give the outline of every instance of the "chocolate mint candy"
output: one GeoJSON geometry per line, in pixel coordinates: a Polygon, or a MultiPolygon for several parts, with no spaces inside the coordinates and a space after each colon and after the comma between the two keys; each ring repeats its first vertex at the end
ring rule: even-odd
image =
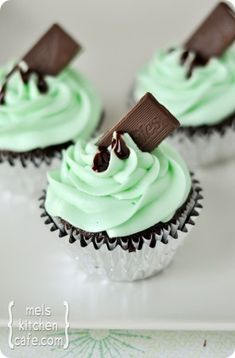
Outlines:
{"type": "Polygon", "coordinates": [[[34,73],[37,77],[37,84],[38,90],[42,93],[47,93],[48,89],[47,83],[44,77],[46,75],[56,75],[68,64],[81,48],[81,46],[76,42],[58,25],[54,24],[22,59],[28,65],[28,69],[21,68],[20,64],[16,64],[11,71],[7,74],[4,82],[0,90],[0,105],[5,104],[5,97],[6,95],[8,82],[13,74],[17,71],[19,71],[23,82],[27,84],[30,78],[34,73]]]}
{"type": "Polygon", "coordinates": [[[108,147],[112,141],[113,132],[125,132],[131,135],[133,139],[142,151],[146,151],[150,152],[156,148],[166,137],[180,125],[176,118],[149,93],[146,93],[132,110],[119,122],[111,129],[105,133],[103,137],[99,140],[98,145],[100,147],[108,147]]]}
{"type": "Polygon", "coordinates": [[[40,39],[33,47],[23,58],[22,60],[26,62],[30,70],[34,71],[43,75],[50,75],[54,76],[58,74],[61,70],[67,66],[70,61],[71,61],[81,48],[81,46],[57,24],[54,24],[40,39]]]}
{"type": "Polygon", "coordinates": [[[221,2],[216,7],[185,44],[184,46],[186,50],[195,52],[202,60],[207,61],[212,57],[218,57],[223,54],[226,49],[230,46],[235,39],[235,13],[230,6],[225,3],[221,2]]]}

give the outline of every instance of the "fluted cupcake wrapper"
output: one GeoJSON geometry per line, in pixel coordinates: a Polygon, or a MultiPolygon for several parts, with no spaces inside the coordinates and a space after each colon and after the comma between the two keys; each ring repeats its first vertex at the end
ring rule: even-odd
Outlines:
{"type": "Polygon", "coordinates": [[[38,149],[26,152],[15,152],[0,150],[0,166],[6,164],[13,169],[17,166],[21,166],[23,169],[27,169],[30,166],[37,168],[45,164],[45,165],[50,166],[54,159],[60,159],[61,157],[62,150],[66,148],[73,143],[71,141],[60,145],[53,146],[43,149],[38,149]]]}
{"type": "Polygon", "coordinates": [[[90,275],[97,274],[102,277],[115,281],[132,281],[146,278],[155,274],[164,269],[170,263],[176,252],[193,226],[202,208],[202,201],[201,188],[198,181],[192,177],[192,191],[183,209],[177,217],[162,226],[160,230],[155,230],[150,228],[148,234],[142,233],[126,238],[112,238],[102,237],[102,233],[91,235],[84,233],[65,222],[59,218],[50,216],[46,211],[44,205],[45,203],[46,191],[40,199],[40,207],[43,211],[41,216],[45,219],[45,224],[51,225],[51,231],[59,230],[59,236],[63,238],[73,257],[76,259],[78,268],[90,275]]]}
{"type": "Polygon", "coordinates": [[[176,131],[173,135],[168,138],[169,143],[175,146],[187,162],[192,168],[203,167],[221,163],[222,162],[230,159],[235,158],[235,114],[234,119],[230,126],[225,125],[222,131],[220,131],[212,127],[210,133],[204,134],[204,135],[200,133],[189,136],[184,130],[180,131],[176,131]]]}
{"type": "MultiPolygon", "coordinates": [[[[22,153],[0,150],[0,196],[9,199],[17,199],[28,198],[32,199],[32,197],[37,198],[47,183],[47,172],[58,166],[61,160],[63,151],[74,142],[70,141],[66,143],[45,148],[46,149],[38,149],[22,153]]],[[[96,130],[91,136],[96,137],[99,133],[100,128],[104,120],[105,112],[103,112],[96,130]]]]}
{"type": "Polygon", "coordinates": [[[56,158],[56,157],[48,163],[44,162],[39,165],[41,166],[36,166],[32,163],[28,163],[27,168],[24,168],[20,162],[16,161],[12,167],[8,162],[0,163],[0,193],[1,199],[5,199],[13,201],[28,199],[36,199],[40,194],[40,193],[45,186],[47,182],[47,171],[52,169],[59,165],[60,161],[60,157],[56,158]]]}

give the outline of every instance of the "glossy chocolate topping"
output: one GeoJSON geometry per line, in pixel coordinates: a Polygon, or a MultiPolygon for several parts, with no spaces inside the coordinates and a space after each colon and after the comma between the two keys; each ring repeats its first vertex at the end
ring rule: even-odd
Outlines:
{"type": "Polygon", "coordinates": [[[113,139],[112,144],[112,148],[117,156],[118,158],[123,159],[123,160],[128,158],[130,154],[130,151],[125,142],[123,138],[122,137],[123,133],[121,132],[116,132],[116,138],[113,139]]]}
{"type": "MultiPolygon", "coordinates": [[[[98,153],[95,155],[92,169],[97,172],[101,172],[105,171],[108,167],[110,159],[110,154],[107,148],[105,147],[101,147],[100,145],[98,153]]],[[[130,151],[122,137],[123,133],[121,132],[116,132],[116,138],[113,139],[111,146],[118,158],[123,159],[123,160],[128,158],[130,154],[130,151]]]]}
{"type": "Polygon", "coordinates": [[[16,65],[6,76],[5,82],[4,82],[0,91],[0,103],[1,105],[5,104],[5,98],[7,90],[8,83],[11,78],[16,71],[19,71],[22,80],[24,84],[28,84],[30,78],[33,74],[36,75],[37,79],[37,87],[40,93],[46,93],[48,90],[48,86],[45,79],[43,75],[37,72],[30,69],[29,69],[25,71],[18,65],[16,65]]]}
{"type": "Polygon", "coordinates": [[[93,161],[93,165],[92,169],[97,172],[101,172],[105,171],[108,167],[110,159],[110,154],[107,148],[105,147],[99,147],[99,151],[96,154],[93,161]]]}

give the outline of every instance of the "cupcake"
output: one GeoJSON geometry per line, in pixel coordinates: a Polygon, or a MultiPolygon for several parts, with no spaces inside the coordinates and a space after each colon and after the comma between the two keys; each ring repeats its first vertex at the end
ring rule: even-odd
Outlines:
{"type": "Polygon", "coordinates": [[[100,124],[102,116],[102,110],[101,101],[96,91],[86,77],[78,71],[68,66],[68,62],[73,58],[81,47],[57,25],[53,25],[49,30],[17,65],[7,64],[0,69],[0,82],[2,86],[0,95],[0,186],[3,192],[20,195],[32,194],[41,190],[45,182],[46,172],[50,166],[54,166],[61,158],[62,150],[68,147],[77,139],[82,139],[86,140],[93,135],[100,124]],[[57,46],[52,45],[57,41],[57,46]]]}
{"type": "Polygon", "coordinates": [[[163,140],[169,128],[162,132],[160,123],[163,117],[166,122],[168,115],[174,117],[150,95],[146,94],[133,110],[117,125],[108,132],[111,143],[107,148],[102,145],[107,141],[107,136],[97,144],[95,140],[88,142],[81,140],[64,151],[60,168],[48,174],[48,187],[41,198],[42,217],[46,218],[45,224],[51,224],[51,231],[59,230],[59,236],[68,243],[71,253],[76,259],[80,269],[89,274],[96,273],[113,281],[132,281],[146,278],[153,275],[167,267],[192,227],[201,209],[201,189],[199,183],[189,171],[185,163],[175,149],[163,140]],[[147,152],[144,148],[152,148],[157,137],[159,145],[155,149],[147,152]],[[135,127],[131,126],[135,119],[135,127]],[[129,127],[129,133],[124,131],[129,127]],[[142,125],[143,132],[139,132],[142,125]],[[149,119],[154,125],[150,124],[149,119]]]}
{"type": "Polygon", "coordinates": [[[178,148],[187,161],[194,166],[207,165],[230,158],[235,156],[235,104],[234,100],[235,92],[235,50],[231,45],[235,38],[235,13],[226,3],[220,3],[188,41],[184,45],[165,50],[158,50],[150,61],[137,73],[133,89],[131,93],[131,102],[137,102],[146,91],[150,91],[174,114],[181,124],[180,128],[172,134],[170,139],[178,148]]]}

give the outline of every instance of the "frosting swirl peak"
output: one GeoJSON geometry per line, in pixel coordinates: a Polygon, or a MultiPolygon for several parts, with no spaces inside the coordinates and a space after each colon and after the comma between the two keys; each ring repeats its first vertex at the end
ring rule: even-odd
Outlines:
{"type": "Polygon", "coordinates": [[[166,222],[172,218],[177,210],[183,205],[189,194],[191,186],[190,174],[183,161],[171,146],[164,142],[151,153],[141,151],[129,135],[125,133],[123,139],[129,150],[129,156],[125,159],[119,158],[111,145],[108,149],[110,156],[109,164],[105,171],[97,172],[92,169],[94,157],[98,148],[93,142],[87,144],[83,141],[79,141],[64,152],[61,169],[50,172],[48,176],[49,184],[45,205],[46,209],[50,215],[62,218],[74,226],[86,231],[93,232],[106,231],[109,237],[120,237],[130,235],[146,229],[160,222],[166,222]]]}
{"type": "Polygon", "coordinates": [[[231,48],[220,58],[212,58],[206,65],[195,68],[190,78],[187,78],[187,70],[186,66],[182,65],[180,60],[184,50],[179,47],[174,50],[169,52],[161,50],[156,52],[151,61],[141,69],[137,75],[134,92],[134,99],[138,100],[147,90],[158,98],[161,103],[167,107],[184,126],[189,126],[212,125],[218,123],[230,115],[235,111],[235,49],[231,48]]]}
{"type": "MultiPolygon", "coordinates": [[[[38,87],[38,79],[36,75],[32,74],[27,83],[24,83],[19,72],[15,72],[8,81],[6,93],[4,99],[5,104],[0,106],[0,148],[6,150],[19,152],[28,151],[38,148],[44,148],[50,146],[64,143],[81,138],[87,139],[96,128],[100,119],[102,109],[100,100],[96,92],[88,80],[75,70],[68,68],[55,77],[48,76],[44,77],[48,87],[47,93],[41,93],[38,87]]],[[[10,66],[0,70],[0,82],[3,83],[6,75],[13,66],[10,66]]]]}

